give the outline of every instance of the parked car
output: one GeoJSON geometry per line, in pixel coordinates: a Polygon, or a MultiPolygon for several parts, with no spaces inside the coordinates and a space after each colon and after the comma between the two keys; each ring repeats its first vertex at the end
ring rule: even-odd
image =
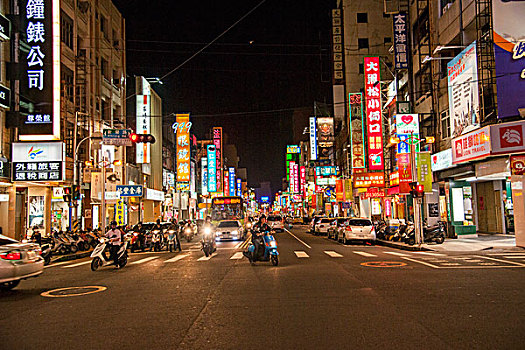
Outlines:
{"type": "Polygon", "coordinates": [[[347,217],[340,217],[335,220],[331,222],[330,226],[327,231],[327,238],[329,239],[333,239],[335,240],[337,236],[337,232],[340,228],[344,228],[348,223],[349,218],[347,217]]]}
{"type": "Polygon", "coordinates": [[[364,218],[352,218],[348,220],[348,224],[344,227],[339,228],[337,232],[337,240],[346,244],[352,241],[368,241],[374,243],[376,239],[376,233],[373,224],[370,219],[364,218]]]}
{"type": "Polygon", "coordinates": [[[321,220],[315,225],[314,230],[314,234],[317,235],[326,235],[329,228],[330,227],[332,222],[336,220],[335,218],[321,218],[321,220]]]}
{"type": "Polygon", "coordinates": [[[318,222],[323,218],[326,218],[326,216],[318,215],[316,216],[314,216],[310,222],[309,227],[309,232],[314,233],[315,231],[315,227],[318,222]]]}
{"type": "Polygon", "coordinates": [[[44,260],[41,256],[41,250],[38,244],[32,243],[22,243],[18,241],[0,234],[0,290],[9,290],[17,286],[21,280],[38,276],[43,272],[44,266],[44,260]]]}
{"type": "Polygon", "coordinates": [[[294,217],[292,220],[292,224],[295,225],[303,225],[303,218],[301,217],[294,217]]]}
{"type": "Polygon", "coordinates": [[[244,239],[244,229],[241,224],[238,220],[227,220],[219,222],[215,230],[216,240],[239,240],[244,239]]]}
{"type": "Polygon", "coordinates": [[[285,231],[284,230],[284,221],[281,215],[271,215],[267,217],[268,224],[274,231],[278,230],[281,232],[285,231]]]}

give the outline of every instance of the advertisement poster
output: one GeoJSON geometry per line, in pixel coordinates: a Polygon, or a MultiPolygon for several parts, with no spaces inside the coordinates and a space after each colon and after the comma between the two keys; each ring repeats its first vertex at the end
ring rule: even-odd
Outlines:
{"type": "Polygon", "coordinates": [[[352,173],[363,172],[366,166],[366,158],[364,150],[365,150],[363,132],[363,97],[362,93],[349,93],[349,112],[351,145],[351,155],[352,173]]]}
{"type": "Polygon", "coordinates": [[[477,59],[476,48],[476,41],[466,47],[463,51],[447,64],[448,76],[448,85],[449,107],[451,133],[452,137],[456,137],[462,134],[473,130],[479,126],[480,118],[477,59]]]}
{"type": "Polygon", "coordinates": [[[45,223],[44,213],[45,203],[45,196],[29,196],[28,201],[28,227],[43,226],[45,223]]]}
{"type": "Polygon", "coordinates": [[[431,160],[431,156],[430,152],[419,152],[417,161],[418,171],[418,180],[419,184],[424,186],[424,193],[432,193],[432,181],[431,160]]]}
{"type": "Polygon", "coordinates": [[[384,170],[383,138],[382,125],[382,109],[381,98],[380,75],[380,64],[379,57],[364,57],[365,94],[366,108],[368,142],[369,171],[384,170]]]}
{"type": "Polygon", "coordinates": [[[520,1],[492,0],[493,12],[493,31],[497,92],[498,117],[501,118],[520,115],[519,110],[525,108],[525,101],[523,91],[525,91],[525,34],[523,20],[525,17],[525,2],[520,1]]]}

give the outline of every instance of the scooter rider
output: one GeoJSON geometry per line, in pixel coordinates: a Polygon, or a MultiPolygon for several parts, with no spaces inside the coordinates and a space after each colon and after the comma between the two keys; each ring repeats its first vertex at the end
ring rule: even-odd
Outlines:
{"type": "Polygon", "coordinates": [[[252,242],[255,247],[254,255],[251,260],[256,260],[261,254],[261,249],[264,249],[262,238],[266,232],[271,231],[271,227],[267,224],[267,220],[265,215],[263,214],[252,230],[252,242]]]}
{"type": "Polygon", "coordinates": [[[119,268],[118,261],[118,251],[122,242],[122,232],[117,226],[117,221],[112,221],[110,225],[110,229],[105,235],[105,237],[110,239],[109,243],[110,255],[110,259],[113,259],[115,264],[116,268],[119,268]]]}

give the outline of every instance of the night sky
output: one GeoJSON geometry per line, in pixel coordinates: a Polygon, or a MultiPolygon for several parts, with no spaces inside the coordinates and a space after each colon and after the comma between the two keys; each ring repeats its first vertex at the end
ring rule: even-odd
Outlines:
{"type": "MultiPolygon", "coordinates": [[[[248,168],[249,185],[256,185],[263,181],[271,181],[274,191],[280,189],[284,169],[285,145],[293,142],[291,116],[295,107],[312,113],[314,101],[331,102],[330,65],[330,14],[333,1],[268,0],[210,47],[176,72],[163,79],[164,85],[154,86],[164,101],[164,115],[176,112],[191,112],[194,131],[198,139],[204,139],[212,126],[222,126],[229,136],[230,142],[237,145],[241,161],[239,166],[248,168]]],[[[113,0],[126,19],[127,49],[127,76],[142,75],[149,77],[162,77],[216,37],[258,4],[261,0],[225,1],[154,1],[132,0],[113,0]]],[[[173,122],[166,116],[165,123],[173,122]]]]}

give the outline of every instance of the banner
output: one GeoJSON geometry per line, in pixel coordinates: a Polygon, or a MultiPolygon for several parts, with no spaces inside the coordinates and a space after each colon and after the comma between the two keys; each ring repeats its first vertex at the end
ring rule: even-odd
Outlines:
{"type": "Polygon", "coordinates": [[[353,173],[359,172],[363,172],[366,166],[366,161],[363,131],[363,97],[362,93],[349,93],[349,111],[351,146],[351,168],[353,173]]]}
{"type": "Polygon", "coordinates": [[[229,190],[229,195],[231,196],[235,196],[236,188],[236,179],[235,168],[231,167],[229,169],[228,167],[229,182],[228,186],[229,190]]]}
{"type": "Polygon", "coordinates": [[[189,120],[190,117],[189,114],[176,114],[176,123],[172,126],[176,133],[176,149],[177,171],[177,182],[190,182],[190,135],[191,123],[189,120]]]}
{"type": "MultiPolygon", "coordinates": [[[[223,177],[222,166],[223,161],[223,157],[222,152],[223,152],[222,135],[222,127],[213,127],[213,143],[215,147],[216,157],[216,174],[217,192],[221,192],[223,187],[222,181],[223,177]]],[[[226,192],[223,193],[226,194],[226,192]]]]}
{"type": "Polygon", "coordinates": [[[501,118],[520,115],[519,109],[525,109],[525,100],[523,97],[523,91],[525,91],[525,41],[523,21],[525,17],[525,2],[518,1],[492,0],[493,20],[493,32],[496,78],[497,92],[498,117],[501,118]]]}
{"type": "Polygon", "coordinates": [[[305,166],[301,166],[300,169],[300,188],[299,192],[304,196],[306,196],[306,168],[305,166]]]}
{"type": "Polygon", "coordinates": [[[207,157],[202,157],[201,160],[201,194],[203,195],[207,195],[208,193],[208,172],[207,157]]]}
{"type": "Polygon", "coordinates": [[[207,155],[208,177],[207,185],[208,189],[208,192],[217,192],[216,171],[217,173],[216,164],[216,153],[215,146],[213,145],[208,145],[207,148],[207,155]]]}
{"type": "Polygon", "coordinates": [[[410,159],[410,154],[396,154],[399,177],[399,194],[410,194],[410,182],[412,182],[412,177],[410,159]]]}
{"type": "Polygon", "coordinates": [[[479,94],[478,83],[478,73],[476,47],[476,42],[473,42],[451,61],[447,64],[448,74],[448,86],[449,108],[451,133],[452,137],[456,137],[464,133],[472,130],[478,127],[480,122],[479,94]]]}
{"type": "Polygon", "coordinates": [[[352,201],[353,199],[353,195],[352,180],[350,179],[345,179],[344,182],[344,194],[345,192],[344,198],[346,202],[352,201]]]}
{"type": "Polygon", "coordinates": [[[337,202],[343,202],[345,197],[344,190],[343,179],[337,179],[336,182],[336,198],[337,202]]]}
{"type": "Polygon", "coordinates": [[[317,126],[316,117],[310,117],[309,120],[309,130],[310,150],[310,160],[317,160],[317,126]]]}
{"type": "Polygon", "coordinates": [[[430,152],[420,152],[417,159],[418,183],[424,186],[424,193],[432,193],[432,182],[433,180],[431,168],[431,156],[430,152]]]}
{"type": "Polygon", "coordinates": [[[384,170],[383,140],[382,125],[382,110],[381,97],[380,74],[380,66],[379,57],[364,57],[365,94],[366,106],[368,142],[369,169],[373,171],[376,170],[384,170]]]}

